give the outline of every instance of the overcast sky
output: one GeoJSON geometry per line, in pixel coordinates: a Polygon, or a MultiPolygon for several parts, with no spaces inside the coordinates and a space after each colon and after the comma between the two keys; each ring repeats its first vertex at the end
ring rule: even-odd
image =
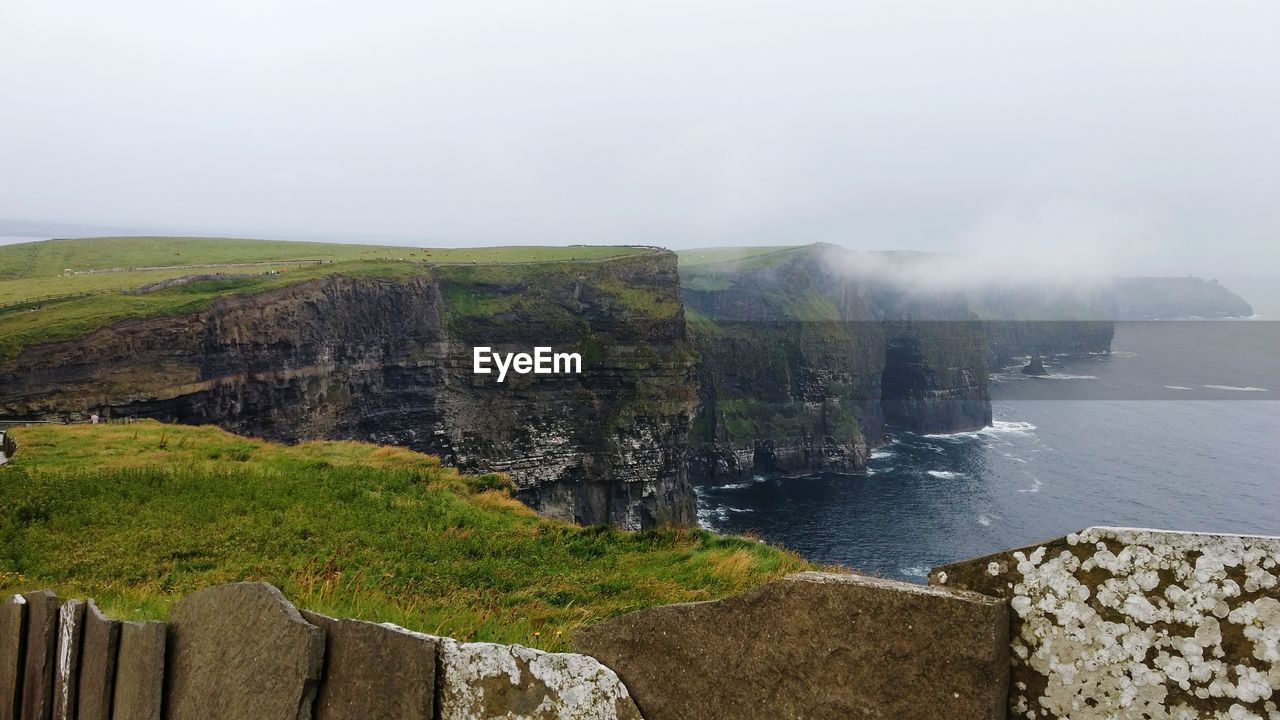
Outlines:
{"type": "Polygon", "coordinates": [[[0,10],[0,218],[253,235],[399,239],[436,244],[555,243],[645,243],[676,247],[828,241],[862,249],[920,249],[1011,256],[1068,270],[1095,267],[1131,274],[1200,274],[1247,286],[1274,278],[1280,266],[1280,3],[1273,1],[1096,0],[813,2],[686,1],[340,2],[66,0],[4,3],[0,10]]]}

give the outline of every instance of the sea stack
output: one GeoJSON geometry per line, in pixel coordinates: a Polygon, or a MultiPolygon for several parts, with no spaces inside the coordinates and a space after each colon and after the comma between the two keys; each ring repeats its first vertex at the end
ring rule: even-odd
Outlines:
{"type": "Polygon", "coordinates": [[[1044,367],[1040,356],[1037,354],[1031,356],[1031,358],[1027,365],[1022,368],[1022,373],[1027,375],[1040,376],[1044,376],[1049,374],[1044,367]]]}

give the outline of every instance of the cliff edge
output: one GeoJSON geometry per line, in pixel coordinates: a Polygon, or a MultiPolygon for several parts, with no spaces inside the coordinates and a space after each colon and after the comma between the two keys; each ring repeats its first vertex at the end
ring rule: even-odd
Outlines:
{"type": "Polygon", "coordinates": [[[258,293],[220,296],[202,312],[119,321],[71,341],[26,345],[14,359],[0,363],[0,417],[56,420],[96,413],[104,417],[144,417],[184,423],[213,423],[238,433],[291,442],[310,439],[354,439],[401,445],[438,455],[466,472],[509,472],[523,501],[551,517],[630,528],[694,523],[694,497],[686,476],[686,441],[696,400],[693,355],[687,344],[674,253],[644,249],[636,254],[596,261],[423,266],[412,274],[393,277],[330,275],[258,293]],[[582,355],[582,374],[494,376],[472,374],[472,347],[524,353],[540,345],[582,355]]]}

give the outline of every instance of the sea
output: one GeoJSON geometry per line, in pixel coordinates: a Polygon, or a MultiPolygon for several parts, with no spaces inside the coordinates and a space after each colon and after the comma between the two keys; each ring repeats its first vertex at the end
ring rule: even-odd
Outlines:
{"type": "Polygon", "coordinates": [[[1017,364],[992,373],[993,425],[983,430],[951,435],[923,435],[891,429],[891,441],[873,451],[866,475],[758,476],[745,483],[697,486],[699,522],[717,532],[752,535],[795,551],[812,561],[909,581],[924,582],[931,567],[1056,537],[1091,526],[1104,525],[1225,533],[1280,535],[1280,322],[1255,319],[1222,321],[1118,322],[1111,354],[1046,357],[1047,377],[1024,376],[1017,364]]]}

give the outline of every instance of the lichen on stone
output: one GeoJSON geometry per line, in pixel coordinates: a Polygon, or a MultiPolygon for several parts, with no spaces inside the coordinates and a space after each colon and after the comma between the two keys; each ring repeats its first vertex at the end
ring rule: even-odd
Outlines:
{"type": "Polygon", "coordinates": [[[1000,557],[971,561],[972,570],[962,571],[963,562],[934,574],[935,581],[1005,594],[1015,617],[1011,657],[1015,668],[1009,708],[1017,717],[1125,720],[1241,719],[1280,720],[1274,698],[1280,679],[1280,538],[1211,535],[1117,528],[1091,528],[1062,539],[1010,553],[1006,564],[1000,557]]]}
{"type": "Polygon", "coordinates": [[[492,718],[515,720],[641,720],[625,686],[615,673],[593,658],[573,653],[549,653],[522,646],[487,643],[464,643],[448,638],[435,638],[439,644],[443,683],[439,689],[442,720],[487,720],[492,718]]]}

